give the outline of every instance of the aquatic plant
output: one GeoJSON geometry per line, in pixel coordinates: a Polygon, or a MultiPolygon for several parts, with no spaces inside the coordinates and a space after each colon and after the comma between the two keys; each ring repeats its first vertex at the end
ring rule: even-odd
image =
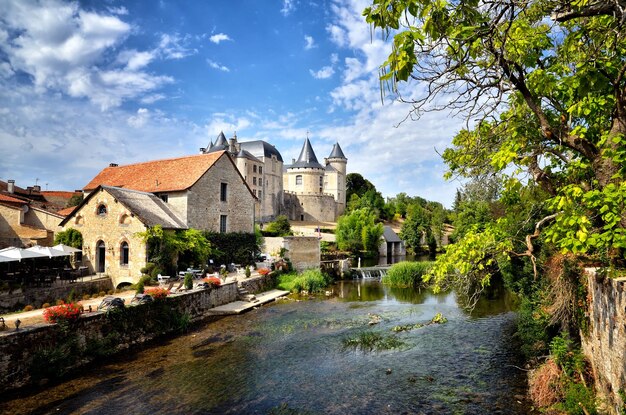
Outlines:
{"type": "Polygon", "coordinates": [[[359,333],[354,337],[344,338],[342,342],[344,347],[348,348],[349,347],[359,349],[363,351],[386,350],[400,347],[404,345],[404,342],[395,336],[391,335],[384,335],[380,333],[369,331],[359,333]]]}
{"type": "Polygon", "coordinates": [[[330,278],[317,269],[311,269],[305,271],[299,276],[294,279],[293,282],[292,292],[300,292],[305,291],[312,293],[321,292],[332,282],[330,278]]]}
{"type": "Polygon", "coordinates": [[[429,325],[436,324],[445,324],[448,320],[441,313],[437,313],[429,322],[425,324],[421,323],[394,326],[392,329],[393,332],[397,332],[408,331],[421,328],[429,325]]]}
{"type": "Polygon", "coordinates": [[[431,262],[414,262],[402,261],[391,266],[387,273],[382,279],[382,283],[394,287],[413,287],[422,284],[422,276],[428,272],[432,264],[431,262]]]}

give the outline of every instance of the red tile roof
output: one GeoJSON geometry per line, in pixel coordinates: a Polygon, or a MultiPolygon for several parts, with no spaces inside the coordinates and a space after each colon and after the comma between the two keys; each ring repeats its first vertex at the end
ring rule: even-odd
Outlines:
{"type": "Polygon", "coordinates": [[[14,203],[21,204],[26,204],[28,203],[23,200],[4,194],[0,193],[0,202],[14,203]]]}
{"type": "Polygon", "coordinates": [[[76,206],[72,206],[74,207],[70,207],[62,209],[56,212],[58,214],[63,216],[67,216],[73,212],[76,208],[76,206]]]}
{"type": "Polygon", "coordinates": [[[108,167],[104,169],[83,188],[89,191],[101,185],[124,188],[153,193],[184,190],[190,188],[208,169],[212,167],[215,163],[225,152],[221,151],[212,153],[152,161],[122,166],[108,167]]]}
{"type": "Polygon", "coordinates": [[[40,193],[44,195],[45,196],[50,196],[69,199],[74,196],[80,194],[80,192],[70,191],[41,191],[40,193]]]}

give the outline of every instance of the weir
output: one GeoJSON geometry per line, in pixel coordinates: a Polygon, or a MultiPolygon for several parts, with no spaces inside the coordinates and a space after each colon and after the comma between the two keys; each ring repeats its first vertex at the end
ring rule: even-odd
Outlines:
{"type": "Polygon", "coordinates": [[[376,266],[372,267],[350,268],[356,279],[381,279],[387,272],[390,266],[376,266]]]}

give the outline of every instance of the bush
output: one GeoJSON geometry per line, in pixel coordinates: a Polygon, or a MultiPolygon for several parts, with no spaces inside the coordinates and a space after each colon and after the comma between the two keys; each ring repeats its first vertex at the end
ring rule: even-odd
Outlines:
{"type": "Polygon", "coordinates": [[[144,291],[145,294],[149,295],[156,300],[157,299],[162,299],[166,297],[170,294],[170,291],[165,288],[161,287],[152,287],[150,288],[146,288],[144,291]]]}
{"type": "Polygon", "coordinates": [[[279,215],[274,222],[268,223],[265,228],[262,232],[264,236],[288,236],[292,235],[291,227],[288,218],[284,215],[279,215]]]}
{"type": "Polygon", "coordinates": [[[220,286],[221,286],[221,282],[219,278],[215,277],[205,277],[207,278],[203,278],[203,280],[211,285],[211,288],[216,288],[220,286]]]}
{"type": "Polygon", "coordinates": [[[383,284],[395,287],[413,287],[422,284],[422,276],[428,272],[432,264],[431,262],[413,262],[403,261],[405,262],[400,262],[391,266],[387,273],[382,279],[383,284]]]}
{"type": "Polygon", "coordinates": [[[293,285],[292,292],[300,292],[305,291],[312,293],[323,292],[326,287],[332,282],[330,278],[317,269],[311,269],[303,272],[300,276],[296,277],[293,281],[293,285]]]}
{"type": "Polygon", "coordinates": [[[193,275],[190,273],[186,273],[184,279],[184,285],[185,289],[190,290],[193,288],[193,275]]]}
{"type": "Polygon", "coordinates": [[[50,303],[45,302],[47,303],[42,304],[42,308],[44,309],[50,307],[50,303]]]}
{"type": "Polygon", "coordinates": [[[83,294],[82,298],[83,300],[87,300],[91,298],[90,294],[83,294]]]}
{"type": "Polygon", "coordinates": [[[65,301],[61,299],[57,299],[55,303],[56,303],[57,307],[58,306],[65,304],[65,301]]]}
{"type": "Polygon", "coordinates": [[[299,276],[296,272],[291,272],[289,273],[282,273],[278,275],[277,280],[277,288],[287,291],[293,291],[294,280],[299,276]]]}
{"type": "Polygon", "coordinates": [[[106,292],[104,291],[100,291],[99,293],[99,297],[103,297],[106,296],[106,292]]]}
{"type": "Polygon", "coordinates": [[[250,267],[249,265],[246,265],[245,270],[245,277],[248,278],[251,276],[251,272],[250,267]]]}
{"type": "Polygon", "coordinates": [[[30,311],[31,311],[35,308],[31,305],[26,305],[23,310],[23,311],[27,312],[30,311]]]}
{"type": "Polygon", "coordinates": [[[107,295],[112,295],[114,294],[114,290],[108,290],[107,293],[107,295]]]}
{"type": "Polygon", "coordinates": [[[76,303],[71,303],[67,304],[63,304],[52,307],[46,308],[43,313],[43,316],[46,322],[51,323],[55,323],[74,321],[79,317],[82,311],[82,307],[76,303]]]}
{"type": "Polygon", "coordinates": [[[230,264],[232,263],[244,265],[252,264],[260,252],[259,244],[255,233],[212,233],[208,232],[203,235],[216,250],[211,254],[215,264],[230,264]]]}

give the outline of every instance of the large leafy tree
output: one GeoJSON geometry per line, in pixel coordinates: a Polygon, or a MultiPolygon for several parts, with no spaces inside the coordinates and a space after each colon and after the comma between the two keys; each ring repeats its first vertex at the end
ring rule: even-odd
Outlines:
{"type": "Polygon", "coordinates": [[[474,239],[484,246],[508,247],[512,254],[526,255],[535,263],[534,242],[540,235],[563,251],[595,254],[607,263],[618,263],[626,246],[626,181],[626,52],[624,0],[459,0],[450,2],[442,0],[373,0],[373,4],[364,11],[367,21],[387,35],[393,35],[393,50],[382,67],[381,77],[395,95],[412,104],[411,115],[418,116],[424,111],[447,109],[477,122],[458,134],[444,156],[450,175],[473,176],[502,173],[505,194],[520,188],[520,182],[527,178],[535,182],[546,197],[536,209],[530,209],[535,230],[520,244],[515,244],[510,235],[492,227],[486,230],[493,243],[487,243],[476,233],[474,239]],[[415,82],[426,86],[424,95],[415,97],[415,88],[411,88],[410,100],[403,98],[407,85],[415,82]]]}
{"type": "Polygon", "coordinates": [[[336,232],[336,238],[339,249],[353,252],[366,251],[377,251],[383,231],[383,225],[376,222],[377,217],[370,209],[364,208],[360,208],[342,216],[338,220],[336,232]]]}

